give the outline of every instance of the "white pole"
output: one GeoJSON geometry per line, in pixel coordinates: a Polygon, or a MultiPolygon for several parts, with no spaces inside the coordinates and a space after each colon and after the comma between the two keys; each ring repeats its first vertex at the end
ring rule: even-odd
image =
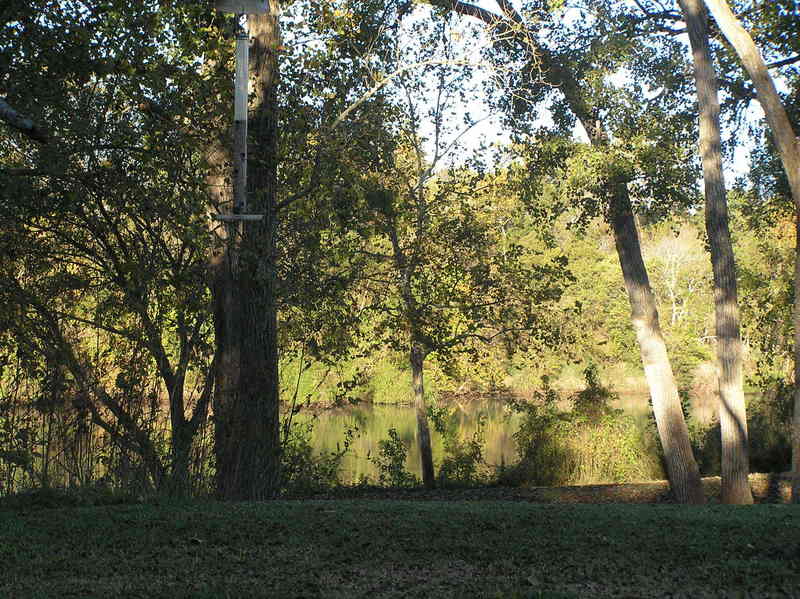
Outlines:
{"type": "Polygon", "coordinates": [[[247,214],[247,135],[248,105],[248,78],[249,44],[247,28],[247,17],[243,14],[236,14],[237,23],[235,80],[234,116],[233,167],[234,214],[247,214]]]}

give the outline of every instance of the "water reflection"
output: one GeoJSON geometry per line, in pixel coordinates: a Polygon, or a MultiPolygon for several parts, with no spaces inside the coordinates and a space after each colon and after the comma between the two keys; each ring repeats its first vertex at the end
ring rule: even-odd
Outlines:
{"type": "MultiPolygon", "coordinates": [[[[416,423],[414,409],[410,406],[360,404],[356,406],[323,411],[313,416],[314,423],[312,445],[317,452],[333,452],[344,443],[346,430],[353,429],[355,433],[350,450],[343,463],[342,482],[357,482],[363,477],[368,477],[374,481],[377,477],[375,466],[368,459],[378,454],[380,441],[387,438],[387,430],[394,427],[409,452],[406,468],[417,477],[421,476],[418,450],[415,441],[416,423]]],[[[518,459],[513,436],[518,429],[520,416],[510,412],[502,401],[487,399],[451,406],[462,438],[471,438],[478,428],[481,414],[485,415],[484,440],[484,458],[489,465],[511,464],[518,459]]],[[[632,416],[644,427],[650,414],[647,393],[622,394],[614,405],[632,416]]],[[[433,446],[434,458],[439,464],[443,455],[442,438],[433,431],[433,446]]],[[[298,419],[305,421],[313,417],[301,414],[298,419]]]]}

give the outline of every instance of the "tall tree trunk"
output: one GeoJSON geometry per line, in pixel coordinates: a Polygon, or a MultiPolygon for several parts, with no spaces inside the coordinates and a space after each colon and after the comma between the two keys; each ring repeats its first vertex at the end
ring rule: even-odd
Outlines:
{"type": "MultiPolygon", "coordinates": [[[[747,31],[743,28],[725,0],[704,0],[726,38],[731,43],[749,75],[757,91],[757,98],[763,109],[787,176],[798,217],[796,221],[798,243],[800,243],[800,145],[775,87],[774,83],[761,54],[747,31]]],[[[800,289],[800,244],[795,250],[795,301],[793,319],[795,330],[794,354],[795,366],[794,411],[792,437],[793,501],[800,504],[800,378],[800,332],[800,301],[797,296],[800,289]]]]}
{"type": "Polygon", "coordinates": [[[800,209],[796,209],[795,221],[796,231],[795,262],[793,319],[794,335],[794,350],[795,354],[794,367],[794,395],[792,429],[792,461],[791,466],[793,475],[792,488],[792,503],[800,503],[800,384],[797,383],[800,379],[800,209]]]}
{"type": "Polygon", "coordinates": [[[642,256],[638,234],[625,182],[617,182],[609,209],[609,219],[613,228],[616,246],[631,307],[631,316],[650,393],[655,420],[661,441],[671,487],[678,502],[701,504],[705,501],[699,470],[694,459],[673,373],[660,327],[656,304],[642,256]]]}
{"type": "Polygon", "coordinates": [[[249,166],[249,212],[264,215],[262,221],[246,221],[229,226],[230,237],[226,248],[215,261],[215,330],[220,351],[215,399],[215,448],[217,463],[217,491],[222,498],[255,500],[273,497],[279,490],[280,472],[279,395],[275,250],[277,226],[276,204],[277,178],[277,52],[280,42],[277,8],[268,14],[249,18],[253,46],[251,51],[250,74],[253,104],[249,166]]]}
{"type": "MultiPolygon", "coordinates": [[[[694,458],[673,372],[659,322],[658,312],[641,251],[638,233],[626,181],[612,180],[607,183],[603,191],[608,204],[607,218],[613,230],[617,252],[631,308],[631,320],[636,335],[660,440],[664,453],[670,485],[677,500],[682,503],[704,504],[705,497],[697,464],[694,458]]],[[[594,117],[598,112],[586,103],[579,84],[571,72],[554,62],[549,54],[545,53],[547,72],[552,81],[560,87],[570,108],[584,127],[593,146],[600,149],[608,145],[608,135],[602,121],[594,117]]]]}
{"type": "Polygon", "coordinates": [[[722,454],[722,503],[751,504],[753,499],[748,479],[749,467],[747,424],[742,372],[742,349],[740,332],[735,261],[729,230],[727,202],[721,154],[720,113],[717,83],[708,41],[707,15],[701,0],[679,0],[687,26],[692,49],[698,100],[700,124],[699,148],[703,166],[706,204],[706,227],[710,245],[714,284],[720,419],[722,454]]]}
{"type": "Polygon", "coordinates": [[[420,453],[421,467],[424,487],[431,488],[435,485],[431,438],[427,417],[427,409],[424,391],[423,368],[425,353],[419,344],[413,343],[410,355],[410,360],[412,371],[412,381],[417,424],[417,440],[420,453]]]}

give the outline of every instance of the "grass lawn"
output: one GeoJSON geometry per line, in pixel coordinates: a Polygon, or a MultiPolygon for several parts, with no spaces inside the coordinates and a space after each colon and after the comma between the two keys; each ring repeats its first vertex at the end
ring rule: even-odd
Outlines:
{"type": "Polygon", "coordinates": [[[195,502],[52,509],[0,510],[0,597],[333,597],[503,597],[739,597],[800,596],[800,507],[784,505],[722,506],[537,504],[505,501],[405,501],[355,500],[236,503],[195,502]]]}

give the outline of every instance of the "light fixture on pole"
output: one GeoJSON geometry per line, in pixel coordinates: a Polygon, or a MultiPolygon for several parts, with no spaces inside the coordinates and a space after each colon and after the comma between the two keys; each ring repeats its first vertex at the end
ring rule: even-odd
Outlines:
{"type": "Polygon", "coordinates": [[[263,215],[247,213],[247,142],[249,41],[247,29],[247,14],[265,14],[269,8],[266,0],[216,0],[215,7],[218,12],[232,13],[236,15],[236,33],[235,74],[233,156],[233,214],[215,214],[216,220],[227,221],[253,221],[262,219],[263,215]]]}

